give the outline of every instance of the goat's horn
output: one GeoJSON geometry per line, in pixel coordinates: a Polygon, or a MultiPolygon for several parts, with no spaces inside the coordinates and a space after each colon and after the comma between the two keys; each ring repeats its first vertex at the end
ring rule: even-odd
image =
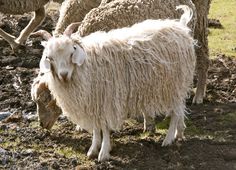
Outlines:
{"type": "Polygon", "coordinates": [[[32,33],[29,35],[34,37],[41,36],[43,39],[48,40],[53,36],[50,34],[50,33],[45,30],[39,30],[39,31],[32,33]]]}
{"type": "Polygon", "coordinates": [[[64,32],[64,35],[71,36],[71,35],[76,28],[78,28],[81,23],[82,22],[74,22],[76,23],[72,23],[68,26],[67,27],[64,32]]]}

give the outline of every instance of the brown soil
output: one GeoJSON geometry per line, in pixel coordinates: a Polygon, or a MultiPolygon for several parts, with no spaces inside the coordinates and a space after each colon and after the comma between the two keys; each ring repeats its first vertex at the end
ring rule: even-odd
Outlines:
{"type": "MultiPolygon", "coordinates": [[[[2,121],[0,125],[0,169],[73,169],[75,166],[78,169],[173,169],[194,169],[231,170],[236,169],[236,102],[236,59],[221,55],[212,61],[209,71],[208,82],[207,95],[203,105],[192,106],[188,104],[189,112],[187,123],[186,136],[186,141],[178,141],[170,147],[161,147],[161,143],[165,135],[166,125],[166,121],[162,122],[157,120],[157,126],[158,128],[154,134],[142,133],[142,124],[135,121],[128,121],[120,132],[116,132],[112,134],[113,145],[112,156],[110,161],[103,163],[98,163],[97,160],[87,160],[86,153],[91,143],[91,135],[85,132],[79,132],[75,130],[75,125],[61,116],[51,131],[45,131],[38,126],[37,116],[35,118],[36,106],[32,101],[30,95],[30,88],[33,78],[36,77],[36,72],[42,52],[42,48],[39,38],[31,39],[28,43],[29,47],[20,49],[16,55],[12,53],[10,47],[4,40],[0,39],[0,112],[9,112],[17,115],[7,121],[2,121]]],[[[16,36],[27,23],[30,17],[26,14],[23,18],[19,16],[4,16],[0,27],[16,36]]],[[[51,31],[58,15],[54,14],[47,17],[46,21],[42,24],[41,28],[51,31]]],[[[192,94],[191,96],[187,103],[191,104],[192,94]]]]}

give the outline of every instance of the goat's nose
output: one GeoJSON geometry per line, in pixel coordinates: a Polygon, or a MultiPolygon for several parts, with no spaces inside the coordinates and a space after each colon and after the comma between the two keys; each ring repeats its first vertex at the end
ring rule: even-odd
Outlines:
{"type": "Polygon", "coordinates": [[[61,72],[60,74],[61,78],[65,81],[67,80],[68,72],[61,72]]]}

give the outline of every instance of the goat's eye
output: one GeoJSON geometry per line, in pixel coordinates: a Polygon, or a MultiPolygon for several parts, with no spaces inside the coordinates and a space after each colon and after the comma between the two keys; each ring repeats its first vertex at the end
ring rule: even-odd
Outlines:
{"type": "Polygon", "coordinates": [[[75,45],[73,46],[74,50],[76,50],[76,46],[75,45]]]}

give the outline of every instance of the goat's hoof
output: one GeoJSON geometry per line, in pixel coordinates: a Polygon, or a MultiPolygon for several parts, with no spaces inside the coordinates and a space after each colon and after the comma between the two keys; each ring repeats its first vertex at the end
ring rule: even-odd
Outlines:
{"type": "Polygon", "coordinates": [[[176,139],[179,141],[185,141],[186,139],[184,135],[183,134],[179,135],[177,133],[176,139]]]}
{"type": "Polygon", "coordinates": [[[174,140],[174,137],[173,139],[167,138],[165,138],[162,144],[162,147],[168,146],[172,144],[174,140]]]}
{"type": "Polygon", "coordinates": [[[200,97],[194,96],[192,103],[193,104],[202,104],[203,102],[203,97],[200,97]]]}
{"type": "Polygon", "coordinates": [[[110,154],[105,152],[100,152],[98,157],[98,161],[101,162],[108,161],[110,158],[110,154]]]}
{"type": "Polygon", "coordinates": [[[87,151],[87,155],[89,159],[93,159],[97,157],[98,155],[98,150],[90,148],[88,152],[87,151]]]}

